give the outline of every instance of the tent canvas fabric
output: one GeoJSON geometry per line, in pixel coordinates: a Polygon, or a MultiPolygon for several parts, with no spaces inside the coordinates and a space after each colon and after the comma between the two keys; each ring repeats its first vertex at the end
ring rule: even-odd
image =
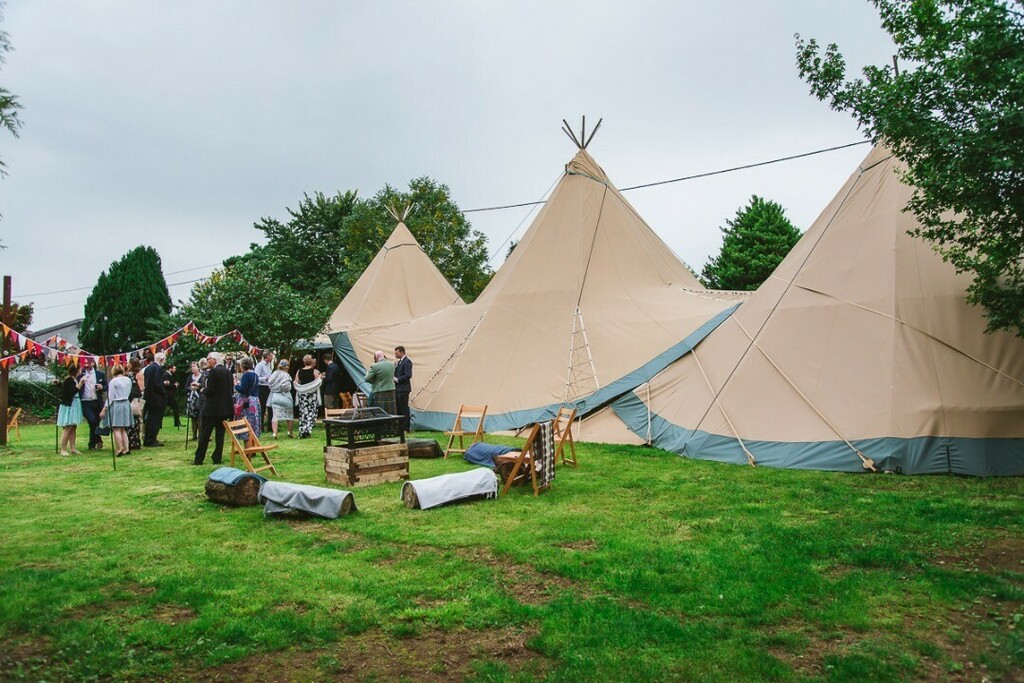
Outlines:
{"type": "Polygon", "coordinates": [[[388,239],[331,315],[326,327],[327,331],[316,338],[315,343],[330,343],[329,333],[358,328],[374,328],[397,324],[428,315],[446,307],[464,305],[463,300],[430,259],[404,223],[399,222],[388,239]]]}
{"type": "Polygon", "coordinates": [[[654,377],[644,391],[625,392],[610,406],[637,435],[650,433],[654,445],[691,457],[782,467],[849,471],[886,470],[910,474],[947,472],[974,475],[1024,475],[1024,341],[1006,332],[986,334],[982,309],[966,304],[964,293],[969,280],[940,258],[925,241],[907,235],[917,224],[913,215],[903,211],[913,191],[898,179],[902,166],[883,146],[874,149],[770,278],[743,306],[688,353],[654,377]]]}
{"type": "Polygon", "coordinates": [[[353,378],[360,382],[372,352],[404,344],[415,365],[411,403],[415,428],[441,430],[449,428],[460,404],[488,404],[486,431],[513,429],[552,417],[561,405],[576,405],[584,415],[640,383],[673,359],[665,356],[654,367],[648,364],[666,354],[682,354],[730,314],[737,296],[706,290],[692,273],[653,232],[614,186],[586,150],[581,149],[566,167],[565,172],[531,226],[481,295],[470,305],[446,308],[416,320],[379,330],[352,330],[332,335],[335,350],[353,378]]]}

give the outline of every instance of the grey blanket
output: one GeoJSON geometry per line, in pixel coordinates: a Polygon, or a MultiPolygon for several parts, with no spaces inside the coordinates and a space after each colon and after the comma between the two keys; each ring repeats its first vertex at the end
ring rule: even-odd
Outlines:
{"type": "MultiPolygon", "coordinates": [[[[339,517],[341,509],[346,497],[352,496],[352,492],[308,485],[304,485],[275,481],[267,481],[260,487],[259,500],[265,503],[264,515],[273,515],[295,510],[329,519],[335,519],[339,517]]],[[[353,498],[352,510],[357,509],[353,498]]]]}
{"type": "Polygon", "coordinates": [[[411,486],[415,492],[421,509],[427,509],[477,495],[485,495],[489,498],[496,497],[498,490],[498,478],[492,470],[485,468],[477,468],[466,472],[442,475],[426,479],[409,481],[404,484],[403,488],[411,486]]]}
{"type": "Polygon", "coordinates": [[[210,480],[232,486],[237,485],[242,479],[252,478],[264,483],[268,480],[258,474],[249,472],[239,469],[225,466],[214,470],[209,476],[210,480]]]}

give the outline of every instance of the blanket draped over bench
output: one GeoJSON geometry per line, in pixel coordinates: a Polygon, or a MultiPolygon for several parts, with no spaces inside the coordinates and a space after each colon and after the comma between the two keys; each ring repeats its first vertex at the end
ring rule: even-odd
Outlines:
{"type": "MultiPolygon", "coordinates": [[[[268,481],[260,488],[260,501],[265,503],[264,514],[269,515],[279,514],[290,511],[298,511],[334,520],[339,517],[346,499],[352,496],[352,492],[314,486],[275,481],[268,481]]],[[[355,502],[353,497],[351,508],[356,510],[355,502]]]]}
{"type": "Polygon", "coordinates": [[[416,494],[420,509],[427,509],[474,496],[484,496],[492,498],[497,496],[498,486],[497,476],[490,469],[479,468],[460,473],[447,474],[425,479],[406,482],[402,487],[412,487],[416,494]]]}
{"type": "Polygon", "coordinates": [[[517,451],[515,447],[480,442],[476,442],[467,449],[464,455],[464,459],[470,463],[486,467],[495,467],[494,458],[499,455],[517,451]]]}

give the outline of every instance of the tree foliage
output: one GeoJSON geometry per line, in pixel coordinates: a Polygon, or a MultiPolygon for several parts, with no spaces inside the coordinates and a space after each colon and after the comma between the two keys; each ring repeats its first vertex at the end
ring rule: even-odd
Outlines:
{"type": "Polygon", "coordinates": [[[726,290],[755,290],[767,279],[800,238],[801,233],[786,217],[781,205],[754,195],[748,204],[738,210],[735,219],[726,221],[728,226],[721,229],[723,236],[723,243],[719,254],[705,265],[701,279],[708,288],[726,290]]]}
{"type": "Polygon", "coordinates": [[[248,258],[259,259],[273,278],[290,286],[294,291],[318,296],[324,299],[338,299],[341,291],[342,273],[345,267],[346,235],[343,225],[357,203],[356,191],[349,191],[329,197],[320,192],[305,196],[296,209],[287,208],[290,219],[285,223],[272,218],[263,218],[253,226],[263,233],[267,241],[264,246],[253,245],[248,258]]]}
{"type": "Polygon", "coordinates": [[[370,199],[359,202],[345,222],[343,289],[348,291],[384,243],[394,228],[395,220],[388,211],[388,206],[400,211],[409,206],[413,207],[404,223],[440,271],[466,301],[472,301],[485,287],[492,274],[487,265],[486,236],[473,228],[451,197],[450,188],[424,176],[410,181],[408,191],[402,191],[387,185],[370,199]]]}
{"type": "Polygon", "coordinates": [[[239,328],[251,343],[288,354],[299,340],[310,340],[321,331],[330,313],[364,271],[394,229],[395,220],[387,211],[388,205],[401,209],[411,203],[415,207],[405,222],[445,276],[465,298],[472,299],[484,288],[491,274],[486,264],[485,236],[472,228],[451,198],[449,188],[428,178],[413,179],[406,193],[387,186],[369,200],[359,200],[353,190],[329,196],[322,193],[307,194],[295,209],[289,208],[287,222],[265,217],[253,226],[266,237],[265,245],[252,244],[248,253],[225,260],[223,269],[194,287],[188,301],[176,317],[178,325],[192,318],[201,328],[220,331],[239,328]]]}
{"type": "Polygon", "coordinates": [[[121,259],[111,264],[109,271],[102,271],[85,304],[84,318],[79,339],[82,347],[96,353],[107,354],[131,350],[149,342],[148,323],[150,318],[171,312],[171,301],[162,270],[160,255],[152,247],[139,246],[125,254],[121,259]]]}
{"type": "Polygon", "coordinates": [[[946,260],[973,278],[967,292],[967,301],[985,307],[989,330],[1010,329],[1024,337],[1024,144],[1024,17],[1021,0],[871,0],[881,14],[883,28],[891,35],[902,61],[912,67],[898,72],[892,66],[867,66],[861,78],[848,80],[845,61],[834,43],[822,51],[816,41],[797,38],[798,68],[813,94],[840,111],[849,111],[875,142],[883,142],[908,166],[902,180],[917,188],[908,206],[921,225],[912,233],[931,241],[946,260]]]}
{"type": "Polygon", "coordinates": [[[24,333],[31,324],[34,314],[34,304],[32,303],[22,305],[12,302],[10,311],[11,311],[10,317],[12,321],[10,327],[19,332],[24,333]]]}
{"type": "MultiPolygon", "coordinates": [[[[19,114],[22,107],[16,95],[12,94],[7,88],[0,87],[0,126],[7,129],[15,138],[19,137],[22,124],[19,114]]],[[[0,31],[0,65],[6,64],[6,53],[13,50],[9,35],[6,31],[0,31]]],[[[0,177],[7,174],[5,162],[0,158],[0,177]]],[[[2,20],[2,3],[0,3],[0,20],[2,20]]]]}
{"type": "Polygon", "coordinates": [[[310,340],[320,332],[334,304],[322,301],[279,281],[256,259],[240,259],[193,286],[189,301],[182,306],[179,316],[181,323],[192,319],[201,330],[209,334],[220,334],[238,328],[249,342],[260,347],[276,350],[285,358],[299,340],[310,340]]]}

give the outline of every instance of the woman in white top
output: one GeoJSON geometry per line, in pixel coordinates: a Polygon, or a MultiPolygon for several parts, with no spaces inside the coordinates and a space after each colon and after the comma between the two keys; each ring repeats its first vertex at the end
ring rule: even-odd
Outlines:
{"type": "Polygon", "coordinates": [[[271,423],[273,438],[277,438],[279,421],[287,421],[288,434],[289,438],[293,437],[292,425],[294,417],[294,406],[291,395],[292,385],[292,380],[288,373],[289,367],[289,362],[282,359],[278,364],[278,369],[273,372],[268,379],[268,385],[270,389],[269,405],[272,411],[272,419],[271,423]]]}
{"type": "Polygon", "coordinates": [[[133,424],[133,417],[129,401],[132,381],[124,373],[124,367],[120,364],[115,364],[111,370],[112,379],[108,382],[108,390],[107,401],[101,412],[101,420],[105,415],[109,415],[109,423],[111,427],[116,456],[126,455],[130,452],[126,428],[133,424]]]}

